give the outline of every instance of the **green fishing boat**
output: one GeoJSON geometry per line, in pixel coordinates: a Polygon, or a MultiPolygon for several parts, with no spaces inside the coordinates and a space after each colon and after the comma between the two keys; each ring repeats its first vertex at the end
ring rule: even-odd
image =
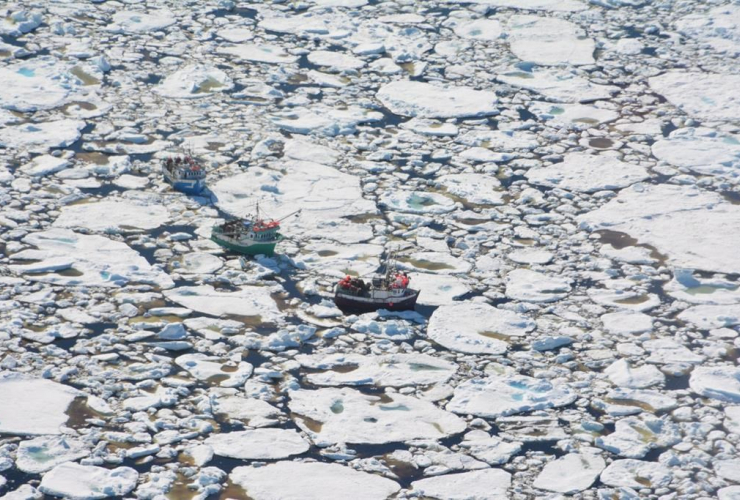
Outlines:
{"type": "Polygon", "coordinates": [[[258,204],[256,214],[257,215],[228,221],[223,224],[213,227],[210,239],[230,251],[248,255],[260,255],[273,256],[276,244],[286,238],[279,232],[281,221],[290,216],[297,214],[300,210],[278,220],[264,219],[260,216],[258,204]]]}

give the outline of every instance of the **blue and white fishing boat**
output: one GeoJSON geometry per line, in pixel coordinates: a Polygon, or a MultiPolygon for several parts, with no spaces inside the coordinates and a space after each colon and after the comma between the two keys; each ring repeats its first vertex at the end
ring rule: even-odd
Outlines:
{"type": "Polygon", "coordinates": [[[162,160],[162,170],[165,180],[172,185],[174,189],[187,194],[198,195],[206,188],[206,170],[197,159],[188,153],[178,153],[167,157],[162,160]]]}

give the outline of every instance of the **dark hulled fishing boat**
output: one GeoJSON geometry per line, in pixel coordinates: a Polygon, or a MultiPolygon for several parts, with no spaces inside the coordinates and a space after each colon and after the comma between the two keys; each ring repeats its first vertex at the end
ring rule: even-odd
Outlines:
{"type": "Polygon", "coordinates": [[[395,262],[391,256],[385,264],[385,273],[373,277],[368,283],[361,278],[346,276],[336,284],[334,302],[341,310],[349,312],[364,312],[385,309],[394,311],[413,310],[420,292],[409,287],[410,279],[407,274],[396,269],[395,262]]]}

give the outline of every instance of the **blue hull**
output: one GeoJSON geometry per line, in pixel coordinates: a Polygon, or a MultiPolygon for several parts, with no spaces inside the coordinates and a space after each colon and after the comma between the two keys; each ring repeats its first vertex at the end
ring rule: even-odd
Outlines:
{"type": "Polygon", "coordinates": [[[201,194],[205,188],[206,184],[205,179],[201,179],[197,180],[177,181],[172,182],[172,185],[175,190],[182,192],[186,194],[195,195],[201,194]]]}

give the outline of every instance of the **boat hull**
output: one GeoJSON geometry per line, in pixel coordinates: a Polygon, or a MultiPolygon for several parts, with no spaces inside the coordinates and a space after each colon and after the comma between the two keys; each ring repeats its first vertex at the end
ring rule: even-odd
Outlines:
{"type": "Polygon", "coordinates": [[[339,309],[345,312],[369,312],[384,309],[392,311],[397,311],[414,310],[418,296],[418,292],[407,296],[382,299],[374,299],[367,297],[359,297],[347,294],[335,293],[334,302],[339,309]]]}
{"type": "Polygon", "coordinates": [[[212,235],[210,239],[227,250],[247,255],[260,255],[273,256],[275,248],[278,242],[278,241],[266,243],[253,243],[249,245],[239,245],[220,238],[216,235],[212,235]]]}
{"type": "Polygon", "coordinates": [[[201,194],[204,190],[206,186],[205,179],[199,179],[197,180],[190,180],[174,181],[171,183],[174,189],[178,191],[182,192],[186,194],[196,195],[201,194]]]}

